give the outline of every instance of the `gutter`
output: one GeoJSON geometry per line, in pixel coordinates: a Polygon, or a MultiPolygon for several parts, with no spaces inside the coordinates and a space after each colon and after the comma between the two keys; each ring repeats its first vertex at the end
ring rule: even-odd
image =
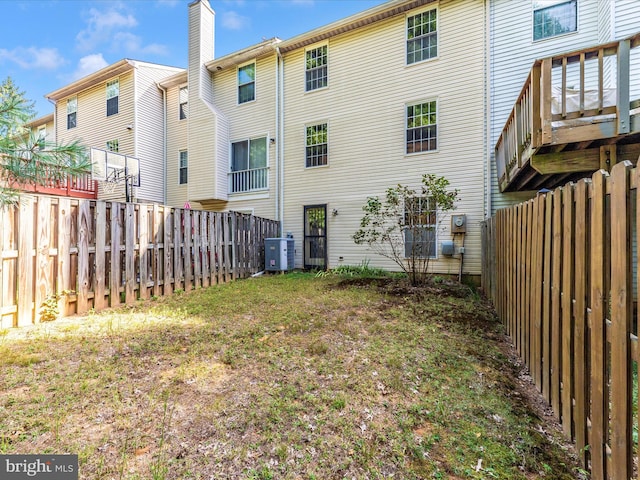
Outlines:
{"type": "Polygon", "coordinates": [[[166,205],[167,203],[167,90],[158,83],[156,83],[157,87],[161,90],[163,99],[163,151],[162,155],[163,159],[163,204],[166,205]]]}
{"type": "Polygon", "coordinates": [[[486,206],[485,219],[491,218],[492,214],[492,174],[491,151],[492,126],[491,121],[491,66],[490,62],[491,56],[490,52],[491,44],[491,40],[490,1],[485,0],[485,16],[484,20],[485,26],[485,46],[484,50],[485,54],[485,88],[485,133],[485,153],[486,157],[485,172],[486,206]]]}
{"type": "Polygon", "coordinates": [[[278,64],[279,68],[279,75],[276,76],[280,79],[277,83],[279,88],[279,122],[279,133],[276,148],[279,149],[279,168],[278,168],[280,176],[279,193],[280,200],[279,204],[280,208],[280,212],[278,212],[277,217],[280,221],[280,237],[284,238],[284,145],[285,141],[284,128],[284,59],[278,46],[276,50],[279,60],[278,64]]]}

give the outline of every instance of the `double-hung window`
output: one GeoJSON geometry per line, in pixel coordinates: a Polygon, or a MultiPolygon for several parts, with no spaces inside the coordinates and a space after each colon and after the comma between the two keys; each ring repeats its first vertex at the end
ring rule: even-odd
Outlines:
{"type": "Polygon", "coordinates": [[[249,192],[259,190],[263,190],[267,188],[268,169],[267,166],[267,137],[261,137],[252,139],[239,141],[232,143],[231,150],[231,171],[229,177],[229,193],[249,192]]]}
{"type": "Polygon", "coordinates": [[[305,156],[306,160],[306,167],[326,166],[328,162],[328,126],[326,122],[321,124],[311,125],[306,126],[306,152],[305,156]]]}
{"type": "Polygon", "coordinates": [[[420,152],[433,151],[437,149],[437,101],[433,100],[421,103],[412,104],[406,105],[406,153],[408,154],[420,152]]]}
{"type": "Polygon", "coordinates": [[[74,97],[67,100],[67,129],[71,129],[77,127],[77,97],[74,97]]]}
{"type": "Polygon", "coordinates": [[[188,184],[188,151],[179,151],[179,184],[188,184]]]}
{"type": "Polygon", "coordinates": [[[437,10],[436,8],[407,17],[407,28],[406,32],[407,42],[406,52],[407,56],[407,64],[411,64],[437,57],[438,52],[437,21],[437,10]]]}
{"type": "Polygon", "coordinates": [[[405,199],[404,212],[404,236],[405,258],[432,258],[436,256],[436,213],[435,203],[432,198],[416,196],[405,199]]]}
{"type": "Polygon", "coordinates": [[[563,1],[555,0],[547,1],[540,0],[534,1],[533,14],[533,41],[540,40],[568,33],[577,31],[577,0],[563,1]]]}
{"type": "Polygon", "coordinates": [[[113,115],[118,113],[119,84],[119,80],[117,79],[106,83],[106,87],[107,111],[106,115],[108,116],[113,115]]]}
{"type": "Polygon", "coordinates": [[[306,91],[309,91],[325,87],[327,86],[328,78],[327,68],[328,60],[328,47],[326,45],[320,47],[308,50],[305,53],[306,61],[305,66],[306,78],[305,87],[306,91]]]}
{"type": "Polygon", "coordinates": [[[188,87],[180,87],[179,94],[179,120],[187,119],[188,113],[188,87]]]}
{"type": "Polygon", "coordinates": [[[255,100],[255,63],[252,63],[238,68],[238,103],[241,104],[255,100]]]}

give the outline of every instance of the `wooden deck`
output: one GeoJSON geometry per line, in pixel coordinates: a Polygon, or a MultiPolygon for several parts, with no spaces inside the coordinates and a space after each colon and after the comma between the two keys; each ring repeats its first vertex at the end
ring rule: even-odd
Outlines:
{"type": "Polygon", "coordinates": [[[623,40],[537,60],[534,64],[499,138],[495,147],[495,158],[500,191],[519,191],[552,188],[589,175],[600,168],[608,170],[620,160],[631,160],[635,163],[640,155],[640,99],[631,97],[631,74],[640,75],[640,65],[631,65],[631,50],[640,47],[640,32],[623,40]],[[615,87],[606,88],[609,84],[615,87]]]}

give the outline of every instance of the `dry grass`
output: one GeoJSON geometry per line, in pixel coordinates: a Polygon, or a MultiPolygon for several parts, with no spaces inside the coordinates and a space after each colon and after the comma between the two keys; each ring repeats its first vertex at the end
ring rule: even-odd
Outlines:
{"type": "Polygon", "coordinates": [[[469,291],[458,289],[409,290],[396,283],[351,281],[295,273],[253,279],[148,302],[137,307],[45,324],[21,331],[2,332],[0,348],[0,453],[79,453],[81,479],[219,479],[514,478],[576,478],[574,463],[566,452],[521,399],[514,376],[518,373],[503,352],[502,336],[489,308],[469,291]]]}

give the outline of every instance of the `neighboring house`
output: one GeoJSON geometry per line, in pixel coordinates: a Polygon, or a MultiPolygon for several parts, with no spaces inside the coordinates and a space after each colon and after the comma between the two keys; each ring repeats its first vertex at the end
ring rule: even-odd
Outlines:
{"type": "Polygon", "coordinates": [[[613,162],[628,159],[636,161],[640,152],[639,124],[633,113],[634,100],[640,99],[640,52],[638,37],[630,42],[630,58],[619,67],[616,55],[618,41],[640,33],[640,2],[633,0],[562,0],[522,2],[507,0],[491,0],[490,5],[490,111],[491,118],[489,134],[491,177],[489,214],[497,209],[532,197],[540,188],[551,188],[591,174],[600,167],[609,168],[613,162]],[[627,106],[631,106],[631,114],[626,126],[631,128],[630,133],[618,128],[616,119],[622,119],[619,111],[625,102],[618,102],[617,95],[628,91],[627,106]],[[544,69],[547,65],[551,72],[546,85],[544,69]],[[537,105],[541,106],[530,115],[522,115],[537,105]],[[598,67],[598,51],[602,57],[602,68],[598,67]],[[561,80],[564,60],[565,80],[561,80]],[[630,69],[625,73],[624,64],[630,69]]]}
{"type": "MultiPolygon", "coordinates": [[[[79,139],[91,147],[117,151],[140,159],[141,185],[133,191],[134,200],[213,210],[246,212],[282,221],[282,234],[295,237],[295,267],[320,268],[367,263],[391,269],[395,265],[352,242],[368,196],[383,196],[387,188],[400,184],[417,188],[424,173],[445,176],[459,192],[456,214],[466,214],[466,235],[452,235],[448,216],[438,230],[428,222],[423,226],[434,272],[458,273],[464,256],[463,273],[480,274],[480,222],[498,208],[533,197],[537,190],[589,175],[596,169],[627,157],[637,159],[640,98],[640,35],[618,43],[640,31],[640,2],[633,0],[483,0],[394,0],[287,40],[273,38],[219,58],[214,57],[215,13],[207,0],[197,0],[189,5],[189,46],[187,70],[125,59],[47,95],[56,103],[55,136],[57,140],[79,139]],[[442,255],[441,242],[455,240],[454,256],[442,255]],[[611,55],[629,46],[629,62],[611,55]]],[[[103,185],[99,198],[123,199],[122,188],[107,196],[103,185]]]]}
{"type": "MultiPolygon", "coordinates": [[[[182,71],[178,68],[124,59],[50,93],[46,97],[55,103],[55,137],[58,142],[80,141],[86,146],[119,153],[137,158],[140,166],[140,186],[132,189],[130,198],[142,202],[165,202],[164,183],[164,101],[162,93],[155,82],[182,71]]],[[[100,181],[99,198],[124,200],[124,183],[120,183],[115,189],[108,188],[100,181]]]]}
{"type": "MultiPolygon", "coordinates": [[[[483,153],[486,124],[485,96],[485,5],[481,2],[395,0],[288,40],[271,39],[218,59],[213,59],[214,12],[206,0],[190,4],[189,25],[187,184],[181,184],[183,143],[168,146],[167,198],[180,207],[185,201],[211,209],[241,211],[282,220],[282,234],[292,234],[296,242],[295,267],[329,267],[366,262],[390,268],[395,266],[353,242],[368,196],[383,196],[386,189],[399,183],[419,188],[423,173],[446,176],[461,193],[456,213],[467,214],[467,228],[463,271],[477,275],[480,270],[480,223],[484,216],[484,189],[487,175],[483,153]]],[[[425,224],[435,272],[458,273],[461,256],[442,256],[440,242],[452,239],[447,217],[440,230],[425,224]]],[[[180,112],[176,99],[185,78],[179,75],[159,83],[167,92],[169,127],[184,128],[172,118],[180,112]]],[[[458,246],[462,246],[462,236],[456,236],[458,246]]]]}

